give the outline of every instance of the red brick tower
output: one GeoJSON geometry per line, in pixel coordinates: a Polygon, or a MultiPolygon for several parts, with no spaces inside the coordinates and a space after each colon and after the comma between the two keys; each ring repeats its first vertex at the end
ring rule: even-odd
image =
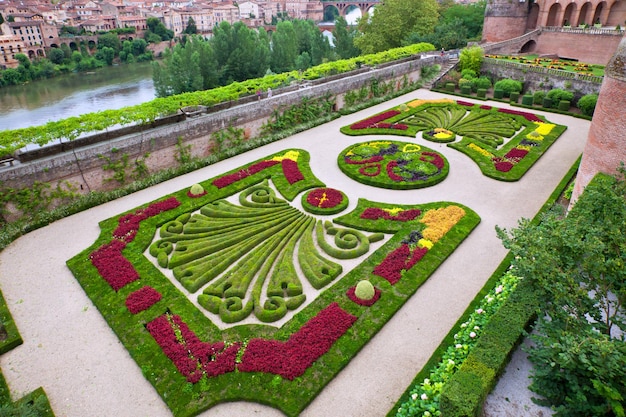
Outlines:
{"type": "Polygon", "coordinates": [[[610,175],[614,175],[621,162],[626,163],[626,34],[622,39],[615,53],[605,68],[605,74],[598,99],[576,180],[575,187],[572,197],[573,202],[577,198],[596,173],[602,172],[610,175]]]}
{"type": "Polygon", "coordinates": [[[520,36],[525,33],[528,17],[528,4],[529,0],[522,1],[514,0],[492,0],[487,3],[483,27],[482,42],[497,42],[506,40],[520,36]]]}

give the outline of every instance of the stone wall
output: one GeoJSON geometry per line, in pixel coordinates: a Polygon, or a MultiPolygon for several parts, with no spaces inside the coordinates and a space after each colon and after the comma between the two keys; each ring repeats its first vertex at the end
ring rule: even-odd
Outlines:
{"type": "Polygon", "coordinates": [[[576,58],[588,63],[602,65],[606,65],[611,58],[620,43],[621,38],[620,34],[597,33],[592,34],[559,32],[546,31],[542,31],[537,43],[537,49],[533,52],[542,55],[547,54],[556,55],[563,58],[576,58]]]}
{"type": "Polygon", "coordinates": [[[574,92],[574,102],[584,95],[599,92],[601,84],[597,82],[591,82],[583,76],[576,76],[576,74],[559,74],[560,71],[548,70],[544,70],[540,68],[533,68],[517,64],[507,65],[499,63],[497,64],[486,58],[480,71],[485,74],[491,74],[495,76],[496,80],[507,78],[518,80],[523,82],[524,92],[531,91],[549,91],[550,89],[557,88],[568,90],[574,92]]]}
{"type": "Polygon", "coordinates": [[[112,189],[119,185],[116,181],[106,180],[112,176],[112,172],[102,169],[107,162],[101,155],[116,161],[127,155],[129,167],[133,167],[136,160],[143,160],[151,173],[178,165],[179,142],[191,151],[191,156],[201,158],[209,156],[214,146],[211,135],[230,126],[244,129],[247,138],[255,137],[274,111],[278,109],[298,104],[305,98],[316,99],[330,94],[335,97],[337,110],[343,107],[345,93],[360,89],[374,79],[386,82],[400,82],[406,74],[410,82],[420,79],[421,67],[441,62],[442,58],[438,56],[424,57],[416,56],[373,68],[365,67],[352,72],[307,82],[297,86],[275,91],[274,96],[257,101],[255,97],[245,98],[238,102],[219,105],[223,109],[187,118],[178,118],[172,123],[152,128],[146,128],[114,138],[107,136],[105,141],[84,140],[89,146],[57,146],[56,150],[43,157],[9,167],[0,167],[0,181],[7,187],[18,188],[29,187],[36,181],[51,183],[55,187],[57,183],[66,181],[82,192],[112,189]]]}

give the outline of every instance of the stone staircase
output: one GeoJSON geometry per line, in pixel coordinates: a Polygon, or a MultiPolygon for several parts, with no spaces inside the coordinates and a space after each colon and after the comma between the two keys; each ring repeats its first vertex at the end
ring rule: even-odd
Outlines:
{"type": "Polygon", "coordinates": [[[442,63],[440,72],[434,77],[429,81],[424,84],[422,88],[426,89],[430,89],[444,76],[457,65],[459,60],[455,57],[456,58],[449,58],[442,63]]]}

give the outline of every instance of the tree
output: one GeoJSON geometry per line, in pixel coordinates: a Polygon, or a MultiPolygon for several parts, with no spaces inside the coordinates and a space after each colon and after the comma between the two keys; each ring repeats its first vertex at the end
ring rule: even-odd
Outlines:
{"type": "Polygon", "coordinates": [[[147,46],[147,42],[143,39],[137,38],[132,40],[131,46],[131,50],[133,54],[133,55],[138,56],[145,53],[147,46]]]}
{"type": "Polygon", "coordinates": [[[51,48],[48,53],[47,55],[49,60],[53,63],[58,65],[62,64],[65,59],[65,53],[59,48],[51,48]]]}
{"type": "Polygon", "coordinates": [[[514,256],[513,265],[517,274],[527,280],[536,292],[541,309],[533,338],[536,347],[531,348],[529,358],[535,365],[531,389],[545,397],[548,403],[555,406],[558,416],[578,416],[582,415],[605,416],[623,415],[626,393],[626,341],[624,336],[626,329],[626,221],[626,184],[624,177],[626,171],[622,165],[618,177],[597,176],[587,187],[566,218],[557,212],[550,212],[538,225],[524,220],[511,232],[497,228],[497,234],[514,256]]]}
{"type": "Polygon", "coordinates": [[[354,40],[355,45],[365,54],[374,53],[401,46],[403,41],[409,34],[414,33],[424,35],[432,32],[438,20],[438,8],[436,0],[388,0],[378,5],[369,19],[360,19],[358,25],[360,31],[362,35],[354,40]]]}
{"type": "Polygon", "coordinates": [[[416,43],[425,42],[433,44],[438,49],[442,48],[446,50],[461,48],[467,46],[468,32],[460,19],[457,19],[449,23],[444,22],[437,25],[433,33],[425,35],[420,35],[416,33],[410,34],[403,43],[405,45],[410,45],[416,43]]]}
{"type": "Polygon", "coordinates": [[[145,33],[144,37],[148,43],[154,42],[155,37],[150,35],[157,35],[160,40],[164,41],[168,40],[173,39],[174,35],[173,31],[167,29],[164,25],[162,21],[157,18],[153,17],[149,17],[146,21],[146,25],[148,26],[148,30],[145,33]]]}
{"type": "Polygon", "coordinates": [[[484,53],[483,49],[479,46],[471,46],[473,47],[464,48],[461,52],[459,56],[459,70],[462,71],[465,69],[470,69],[474,71],[479,75],[480,71],[484,57],[484,53]]]}
{"type": "Polygon", "coordinates": [[[312,65],[318,65],[320,64],[330,57],[331,51],[330,45],[327,39],[320,31],[313,21],[309,19],[305,20],[299,19],[292,20],[294,30],[296,33],[298,41],[298,56],[307,51],[309,55],[312,65]]]}
{"type": "Polygon", "coordinates": [[[7,68],[0,73],[1,77],[0,78],[0,85],[18,85],[21,81],[20,73],[15,69],[11,68],[7,68]]]}
{"type": "Polygon", "coordinates": [[[479,39],[482,32],[486,4],[485,0],[481,0],[477,2],[468,4],[455,4],[442,11],[440,20],[440,24],[450,24],[455,22],[466,30],[468,39],[479,39]]]}
{"type": "Polygon", "coordinates": [[[295,61],[298,55],[298,40],[293,25],[290,21],[282,21],[277,24],[276,30],[272,37],[272,47],[271,68],[273,72],[278,73],[290,71],[295,67],[295,61]]]}
{"type": "Polygon", "coordinates": [[[109,66],[113,64],[113,61],[116,55],[116,52],[114,48],[106,46],[105,46],[101,48],[100,48],[98,52],[96,54],[96,58],[100,60],[105,62],[109,66]]]}
{"type": "Polygon", "coordinates": [[[197,34],[197,27],[195,22],[193,18],[190,16],[188,20],[187,25],[184,30],[183,33],[188,34],[197,34]]]}
{"type": "Polygon", "coordinates": [[[349,27],[344,17],[339,17],[335,22],[335,27],[332,33],[334,41],[334,52],[342,59],[347,59],[358,56],[360,53],[359,49],[354,44],[354,40],[357,35],[356,29],[349,27]]]}
{"type": "Polygon", "coordinates": [[[107,47],[112,48],[116,54],[120,51],[121,47],[121,42],[118,36],[113,33],[106,33],[98,37],[98,49],[103,49],[101,48],[107,47]]]}

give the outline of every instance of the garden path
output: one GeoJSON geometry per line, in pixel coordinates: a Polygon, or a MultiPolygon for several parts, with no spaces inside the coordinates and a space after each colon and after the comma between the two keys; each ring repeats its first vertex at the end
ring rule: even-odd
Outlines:
{"type": "MultiPolygon", "coordinates": [[[[41,386],[45,389],[56,415],[67,417],[138,417],[166,417],[171,413],[69,271],[64,262],[94,242],[100,233],[98,222],[270,154],[289,148],[302,148],[311,153],[311,168],[319,180],[348,194],[353,209],[358,197],[405,204],[438,201],[458,202],[471,208],[481,216],[482,222],[404,306],[302,413],[306,417],[332,416],[379,417],[387,413],[506,254],[495,233],[494,226],[515,227],[519,218],[534,216],[583,149],[589,127],[589,121],[548,113],[544,114],[549,121],[570,126],[564,134],[519,182],[508,183],[486,178],[467,156],[444,145],[416,140],[445,155],[451,167],[448,179],[435,186],[410,192],[378,189],[355,182],[340,172],[335,157],[350,144],[367,140],[372,137],[346,137],[339,132],[340,127],[416,98],[437,99],[445,95],[421,89],[390,101],[312,129],[61,220],[20,238],[0,253],[0,287],[25,343],[0,357],[0,364],[14,399],[41,386]]],[[[199,416],[282,416],[280,411],[258,404],[237,402],[222,404],[204,412],[199,416]]],[[[510,107],[493,101],[493,106],[510,107]]]]}

